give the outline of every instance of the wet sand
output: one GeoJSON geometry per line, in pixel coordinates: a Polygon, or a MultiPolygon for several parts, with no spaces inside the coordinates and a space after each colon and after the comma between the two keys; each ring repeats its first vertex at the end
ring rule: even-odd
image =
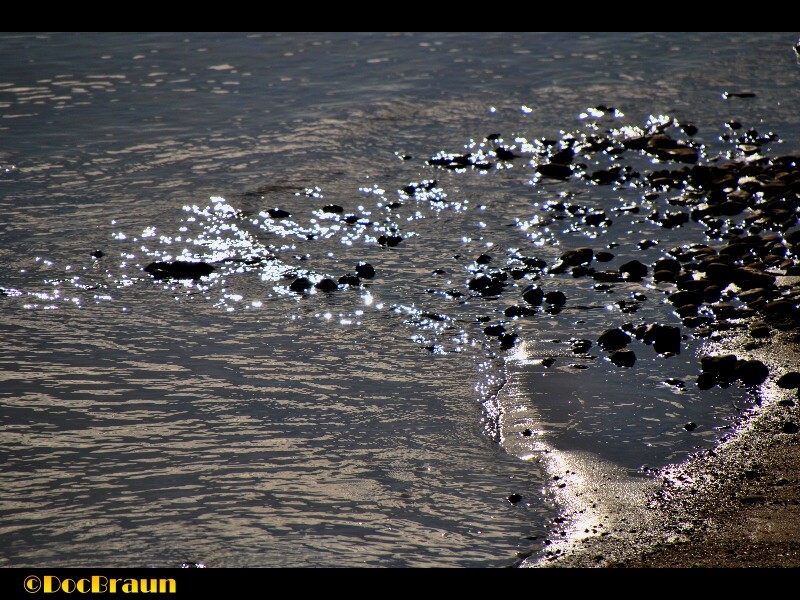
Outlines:
{"type": "MultiPolygon", "coordinates": [[[[594,520],[601,518],[606,522],[582,536],[568,535],[568,541],[553,544],[554,550],[543,559],[526,561],[522,566],[553,567],[616,567],[639,568],[714,567],[800,567],[800,434],[787,432],[786,424],[800,422],[799,390],[778,388],[772,377],[762,388],[762,403],[743,416],[738,428],[712,450],[702,453],[679,465],[663,469],[653,487],[644,486],[638,489],[623,486],[624,495],[608,481],[614,477],[600,472],[590,484],[601,503],[596,505],[594,520]]],[[[794,334],[780,334],[754,355],[790,370],[800,364],[800,347],[794,334]]],[[[587,503],[579,498],[587,488],[585,484],[582,489],[571,491],[572,507],[569,523],[586,523],[587,503]]]]}

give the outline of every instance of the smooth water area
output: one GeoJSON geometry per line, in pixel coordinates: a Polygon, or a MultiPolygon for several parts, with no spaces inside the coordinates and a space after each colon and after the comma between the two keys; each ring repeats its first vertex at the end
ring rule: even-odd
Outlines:
{"type": "MultiPolygon", "coordinates": [[[[731,120],[780,136],[769,149],[785,154],[799,151],[797,34],[712,33],[116,34],[0,35],[0,204],[1,315],[0,562],[3,566],[173,566],[196,561],[212,566],[503,566],[540,547],[558,510],[545,464],[507,452],[502,439],[529,427],[553,447],[594,453],[641,476],[710,443],[753,398],[737,387],[701,391],[691,384],[704,342],[689,335],[680,355],[665,357],[640,344],[634,369],[619,369],[596,347],[581,355],[571,347],[625,321],[676,321],[662,289],[645,280],[598,289],[592,280],[545,274],[537,283],[568,296],[564,309],[511,320],[503,315],[533,278],[510,279],[500,299],[473,294],[466,283],[482,269],[519,264],[520,257],[536,257],[552,265],[566,249],[589,246],[616,254],[611,269],[634,257],[649,265],[675,246],[705,239],[700,223],[667,229],[644,216],[667,207],[664,197],[644,201],[640,189],[540,179],[526,160],[493,161],[490,169],[445,170],[426,163],[437,154],[493,149],[492,133],[520,152],[542,139],[671,119],[695,124],[707,156],[736,156],[735,144],[719,138],[731,120]],[[375,266],[375,278],[331,292],[294,293],[287,288],[297,276],[341,278],[363,261],[375,266]],[[141,269],[153,261],[178,259],[212,262],[215,272],[199,280],[157,280],[141,269]],[[520,337],[510,350],[482,330],[497,323],[520,337]],[[581,219],[587,212],[606,211],[610,222],[590,226],[581,219]],[[574,203],[584,211],[566,215],[552,209],[556,202],[574,203]],[[508,426],[508,396],[521,416],[508,426]],[[753,98],[722,97],[724,91],[756,93],[753,98]],[[639,214],[622,208],[639,202],[639,214]]],[[[665,168],[649,158],[618,159],[640,170],[665,168]]],[[[597,157],[597,169],[614,158],[597,157]]]]}

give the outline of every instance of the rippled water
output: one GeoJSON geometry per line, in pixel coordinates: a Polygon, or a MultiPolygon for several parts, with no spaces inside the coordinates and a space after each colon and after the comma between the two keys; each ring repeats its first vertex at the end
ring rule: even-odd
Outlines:
{"type": "MultiPolygon", "coordinates": [[[[0,38],[0,233],[2,328],[0,559],[5,566],[175,566],[187,560],[215,566],[502,566],[539,547],[559,509],[534,444],[522,457],[503,440],[528,428],[555,448],[588,451],[637,473],[683,458],[699,445],[709,444],[750,399],[739,387],[701,391],[688,384],[703,342],[689,336],[679,356],[665,357],[640,344],[634,369],[618,369],[596,348],[576,355],[569,340],[590,339],[626,321],[676,321],[659,288],[644,280],[597,289],[593,280],[547,275],[537,283],[567,295],[565,308],[511,321],[503,315],[532,277],[509,281],[500,300],[471,293],[466,282],[480,270],[519,265],[519,257],[536,257],[552,265],[565,249],[587,246],[615,253],[609,269],[635,257],[650,265],[673,246],[706,239],[698,222],[667,230],[643,216],[669,207],[663,197],[643,202],[641,189],[538,180],[527,161],[501,161],[487,170],[450,171],[426,164],[436,154],[493,149],[490,133],[521,150],[538,140],[656,121],[663,115],[696,125],[707,156],[736,156],[735,145],[719,138],[729,120],[779,135],[772,152],[798,152],[796,34],[168,34],[3,34],[0,38]],[[360,260],[375,266],[376,278],[329,293],[294,294],[287,287],[299,275],[316,280],[353,273],[360,260]],[[152,261],[181,258],[213,262],[215,272],[199,281],[156,280],[141,269],[152,261]],[[551,209],[559,200],[608,214],[612,223],[594,226],[551,209]],[[482,331],[497,323],[520,337],[510,350],[482,331]],[[757,93],[754,98],[721,97],[724,91],[757,93]],[[395,235],[403,242],[385,247],[378,239],[395,235]],[[276,207],[291,213],[283,219],[268,215],[276,207]],[[700,424],[691,434],[682,427],[688,420],[700,424]],[[639,202],[640,214],[622,209],[639,202]]],[[[642,156],[619,160],[642,171],[658,167],[642,156]]],[[[597,155],[597,168],[613,160],[597,155]]]]}

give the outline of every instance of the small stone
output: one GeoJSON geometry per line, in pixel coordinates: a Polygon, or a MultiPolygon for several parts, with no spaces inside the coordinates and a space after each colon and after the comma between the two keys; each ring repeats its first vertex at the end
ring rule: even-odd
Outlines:
{"type": "Polygon", "coordinates": [[[334,214],[342,213],[344,212],[344,208],[338,205],[327,205],[322,208],[323,213],[324,212],[329,213],[336,213],[334,214]]]}
{"type": "Polygon", "coordinates": [[[591,263],[594,257],[594,251],[590,248],[580,248],[578,249],[570,250],[563,253],[560,259],[563,264],[567,266],[576,266],[585,263],[591,263]]]}
{"type": "Polygon", "coordinates": [[[514,493],[507,497],[508,502],[509,502],[513,505],[518,503],[522,500],[522,496],[516,493],[514,493]]]}
{"type": "Polygon", "coordinates": [[[693,431],[697,428],[697,424],[693,422],[690,422],[686,424],[685,423],[684,428],[688,431],[693,431]]]}
{"type": "Polygon", "coordinates": [[[614,259],[614,254],[606,251],[600,251],[595,254],[595,259],[600,262],[608,262],[614,259]]]}
{"type": "Polygon", "coordinates": [[[313,287],[313,283],[309,279],[305,277],[301,277],[296,279],[290,284],[289,289],[294,292],[299,293],[303,293],[313,287]]]}
{"type": "Polygon", "coordinates": [[[106,255],[103,251],[99,250],[96,250],[91,253],[92,257],[97,259],[101,258],[106,255]]]}
{"type": "Polygon", "coordinates": [[[544,293],[542,289],[538,286],[532,283],[523,290],[522,298],[529,304],[535,306],[541,305],[544,298],[544,293]]]}
{"type": "Polygon", "coordinates": [[[634,365],[636,361],[636,357],[634,352],[630,350],[621,350],[613,353],[610,357],[611,362],[617,366],[630,368],[634,365]]]}
{"type": "Polygon", "coordinates": [[[795,371],[794,371],[783,374],[777,381],[777,385],[782,388],[787,389],[791,389],[800,388],[800,373],[795,371]]]}
{"type": "Polygon", "coordinates": [[[271,218],[278,219],[286,218],[292,216],[288,211],[278,208],[268,209],[268,213],[271,218]]]}
{"type": "Polygon", "coordinates": [[[333,291],[338,289],[338,284],[330,278],[324,278],[318,282],[314,287],[322,291],[328,292],[333,291]]]}
{"type": "Polygon", "coordinates": [[[544,298],[547,303],[557,306],[563,306],[566,302],[567,299],[565,293],[558,291],[548,292],[544,298]]]}
{"type": "Polygon", "coordinates": [[[748,386],[760,384],[767,379],[769,372],[768,367],[758,360],[745,360],[738,361],[735,369],[734,374],[737,379],[741,380],[743,384],[748,386]]]}
{"type": "Polygon", "coordinates": [[[617,328],[607,330],[602,334],[599,337],[597,341],[602,349],[612,351],[621,349],[628,345],[631,341],[631,336],[618,328],[617,328]]]}
{"type": "Polygon", "coordinates": [[[624,264],[619,267],[619,272],[629,280],[639,280],[647,275],[647,267],[639,261],[635,259],[624,264]]]}
{"type": "Polygon", "coordinates": [[[715,373],[707,372],[702,372],[697,378],[697,385],[699,389],[704,390],[711,389],[716,385],[718,381],[718,377],[715,373]]]}
{"type": "Polygon", "coordinates": [[[495,325],[491,325],[484,328],[484,334],[491,336],[499,336],[503,334],[507,330],[501,325],[497,324],[495,325]]]}
{"type": "Polygon", "coordinates": [[[797,434],[800,429],[795,423],[791,422],[785,422],[782,427],[782,432],[789,434],[797,434]]]}
{"type": "Polygon", "coordinates": [[[394,247],[404,240],[401,236],[393,235],[387,236],[382,234],[378,239],[378,243],[382,246],[394,247]]]}
{"type": "Polygon", "coordinates": [[[372,265],[368,263],[363,262],[359,262],[356,266],[355,270],[357,275],[362,278],[367,279],[372,279],[375,275],[375,271],[372,265]]]}

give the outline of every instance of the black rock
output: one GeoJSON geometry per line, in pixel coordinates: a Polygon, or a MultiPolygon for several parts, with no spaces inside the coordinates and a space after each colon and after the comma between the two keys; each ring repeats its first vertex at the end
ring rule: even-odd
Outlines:
{"type": "Polygon", "coordinates": [[[618,328],[617,328],[607,330],[602,334],[599,337],[597,341],[601,348],[608,351],[620,350],[629,344],[632,338],[625,332],[618,328]]]}
{"type": "Polygon", "coordinates": [[[484,333],[489,336],[501,336],[507,330],[501,325],[497,324],[495,325],[491,325],[484,328],[484,333]]]}
{"type": "Polygon", "coordinates": [[[782,388],[789,389],[800,388],[800,373],[794,371],[786,373],[777,380],[777,385],[782,388]]]}
{"type": "Polygon", "coordinates": [[[600,251],[595,254],[594,258],[600,262],[608,262],[614,259],[614,254],[606,251],[600,251]]]}
{"type": "Polygon", "coordinates": [[[327,205],[322,208],[323,213],[324,212],[329,213],[336,213],[336,214],[344,212],[344,208],[338,205],[327,205]]]}
{"type": "Polygon", "coordinates": [[[509,349],[514,346],[518,338],[517,334],[513,333],[505,333],[499,337],[502,349],[509,349]]]}
{"type": "Polygon", "coordinates": [[[630,350],[620,350],[613,353],[610,357],[611,362],[617,366],[622,367],[626,367],[630,368],[634,365],[636,361],[636,357],[634,352],[630,350]]]}
{"type": "Polygon", "coordinates": [[[697,428],[697,424],[693,422],[690,422],[686,424],[685,423],[684,428],[688,431],[693,431],[697,428]]]}
{"type": "Polygon", "coordinates": [[[505,309],[504,315],[509,318],[529,316],[537,315],[536,310],[532,309],[522,306],[517,305],[513,305],[505,309]]]}
{"type": "Polygon", "coordinates": [[[361,282],[360,278],[352,274],[348,274],[341,276],[338,280],[339,285],[346,285],[356,287],[360,286],[361,282]]]}
{"type": "Polygon", "coordinates": [[[191,279],[196,280],[213,272],[216,269],[210,264],[203,262],[173,261],[174,262],[156,261],[147,265],[144,270],[152,275],[156,279],[165,279],[169,278],[178,279],[191,279]]]}
{"type": "Polygon", "coordinates": [[[375,275],[375,271],[372,265],[368,263],[363,262],[359,262],[356,266],[355,270],[357,275],[362,278],[367,279],[372,279],[375,275]]]}
{"type": "Polygon", "coordinates": [[[648,271],[646,265],[635,259],[624,264],[619,267],[619,272],[629,280],[639,280],[645,277],[648,271]]]}
{"type": "Polygon", "coordinates": [[[278,208],[268,209],[268,213],[271,218],[278,219],[286,218],[292,216],[288,211],[278,208]]]}
{"type": "Polygon", "coordinates": [[[485,254],[481,254],[478,258],[475,259],[475,263],[483,265],[490,263],[492,259],[490,255],[485,254]]]}
{"type": "Polygon", "coordinates": [[[800,429],[795,423],[791,422],[785,422],[782,427],[782,432],[789,434],[797,434],[800,429]]]}
{"type": "Polygon", "coordinates": [[[581,339],[571,340],[571,348],[573,353],[578,354],[583,354],[587,352],[591,349],[593,343],[589,340],[581,339]]]}
{"type": "Polygon", "coordinates": [[[680,344],[682,340],[681,335],[680,328],[676,327],[657,324],[652,324],[647,327],[642,340],[648,345],[652,344],[655,350],[658,354],[669,353],[676,354],[680,354],[680,344]]]}
{"type": "Polygon", "coordinates": [[[393,235],[387,236],[382,234],[377,240],[380,245],[385,246],[394,247],[400,244],[403,240],[402,236],[393,235]]]}
{"type": "Polygon", "coordinates": [[[96,250],[91,253],[92,257],[97,259],[101,258],[106,255],[103,251],[99,250],[96,250]]]}
{"type": "Polygon", "coordinates": [[[542,176],[556,179],[567,180],[572,174],[572,168],[566,165],[553,163],[544,164],[538,165],[537,170],[542,176]]]}
{"type": "Polygon", "coordinates": [[[699,389],[704,390],[710,389],[714,387],[718,382],[718,378],[717,374],[710,372],[703,372],[698,376],[697,381],[697,385],[699,389]]]}
{"type": "Polygon", "coordinates": [[[544,297],[545,301],[550,304],[557,306],[563,306],[566,302],[567,299],[565,293],[558,291],[548,292],[544,297]]]}
{"type": "Polygon", "coordinates": [[[563,264],[567,266],[576,266],[585,263],[591,263],[594,257],[594,251],[590,248],[580,248],[578,249],[568,250],[561,255],[560,259],[563,264]]]}
{"type": "Polygon", "coordinates": [[[720,376],[724,379],[732,380],[734,372],[736,368],[738,360],[736,356],[732,354],[725,354],[727,355],[705,356],[701,357],[701,367],[703,372],[710,373],[720,376]]]}
{"type": "Polygon", "coordinates": [[[743,384],[747,386],[759,384],[766,380],[769,374],[769,368],[760,361],[756,360],[743,360],[737,362],[736,368],[734,373],[736,378],[742,381],[743,384]]]}
{"type": "Polygon", "coordinates": [[[544,294],[543,290],[536,285],[533,284],[526,287],[523,291],[522,298],[529,304],[534,306],[538,306],[542,304],[544,298],[544,294]]]}
{"type": "Polygon", "coordinates": [[[518,503],[522,500],[522,496],[516,493],[509,495],[507,499],[512,505],[518,503]]]}
{"type": "Polygon", "coordinates": [[[327,292],[333,291],[338,289],[338,284],[330,278],[324,278],[313,286],[317,289],[327,292]]]}
{"type": "Polygon", "coordinates": [[[299,293],[303,293],[312,288],[313,284],[307,277],[301,277],[296,279],[290,284],[289,289],[294,292],[299,293]]]}

